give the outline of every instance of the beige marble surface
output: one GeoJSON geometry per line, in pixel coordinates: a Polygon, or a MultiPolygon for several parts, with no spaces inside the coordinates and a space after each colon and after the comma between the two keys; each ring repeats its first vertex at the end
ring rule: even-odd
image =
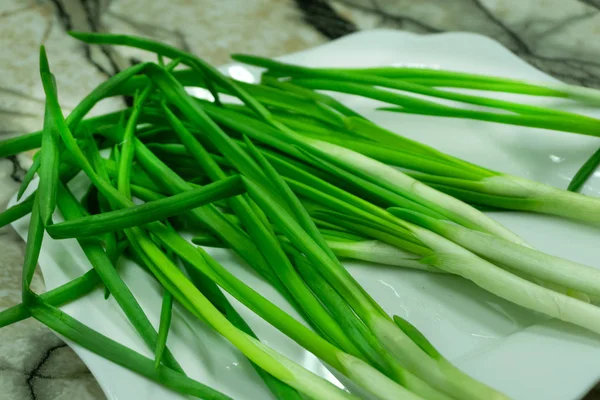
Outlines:
{"type": "MultiPolygon", "coordinates": [[[[43,96],[38,74],[38,51],[40,43],[45,45],[58,82],[61,102],[67,112],[91,89],[108,76],[136,61],[153,59],[149,54],[125,48],[112,49],[84,46],[68,36],[66,30],[106,31],[136,34],[162,40],[197,54],[214,64],[227,63],[229,53],[241,52],[273,56],[305,49],[358,29],[388,27],[422,33],[462,30],[481,33],[496,39],[530,63],[564,80],[591,86],[600,86],[600,41],[592,39],[600,36],[600,15],[597,1],[555,0],[420,0],[334,0],[327,2],[320,0],[180,0],[167,2],[135,0],[2,0],[0,8],[0,139],[40,128],[43,109],[43,96]]],[[[74,353],[51,332],[36,322],[28,320],[0,330],[0,399],[65,399],[98,400],[105,398],[94,379],[74,353]]],[[[20,274],[24,245],[10,227],[0,228],[0,310],[20,302],[20,274]]],[[[16,191],[29,162],[25,156],[13,159],[0,159],[0,210],[4,209],[8,200],[16,191]]],[[[102,103],[94,112],[106,111],[121,106],[121,98],[102,103]]],[[[32,285],[40,293],[44,287],[42,276],[36,274],[32,285]]],[[[592,393],[587,399],[600,398],[592,393]]]]}

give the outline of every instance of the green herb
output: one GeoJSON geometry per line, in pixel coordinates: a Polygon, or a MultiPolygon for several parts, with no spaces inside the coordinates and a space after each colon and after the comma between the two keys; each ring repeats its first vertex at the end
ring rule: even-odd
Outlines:
{"type": "Polygon", "coordinates": [[[241,194],[245,191],[239,176],[233,176],[221,181],[172,196],[149,202],[143,204],[59,223],[48,227],[47,231],[53,238],[60,239],[76,237],[94,236],[109,232],[117,231],[132,227],[144,225],[150,222],[161,220],[197,207],[214,202],[216,200],[241,194]]]}
{"type": "Polygon", "coordinates": [[[597,168],[600,161],[600,149],[597,149],[589,158],[580,168],[574,176],[568,186],[567,190],[575,192],[578,192],[585,183],[594,172],[597,168]]]}

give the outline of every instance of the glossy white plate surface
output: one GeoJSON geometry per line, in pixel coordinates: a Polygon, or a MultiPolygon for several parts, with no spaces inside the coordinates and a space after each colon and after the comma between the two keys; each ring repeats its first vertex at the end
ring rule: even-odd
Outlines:
{"type": "MultiPolygon", "coordinates": [[[[468,373],[519,400],[572,400],[582,397],[600,377],[600,337],[570,325],[542,317],[489,294],[463,279],[346,261],[345,266],[390,314],[398,314],[412,322],[452,361],[468,373]]],[[[487,167],[565,188],[576,170],[600,144],[600,139],[564,133],[473,121],[405,115],[374,111],[376,103],[352,96],[338,96],[348,105],[383,126],[452,154],[487,167]]],[[[494,41],[474,34],[456,33],[422,36],[395,31],[380,30],[358,33],[313,49],[280,58],[286,61],[311,66],[353,67],[399,65],[415,65],[541,81],[556,81],[527,64],[494,41]]],[[[237,399],[254,399],[272,398],[244,357],[214,332],[178,310],[174,319],[168,344],[189,375],[237,399]]],[[[600,230],[557,218],[528,214],[507,212],[492,215],[541,250],[596,267],[600,251],[600,230]]],[[[140,399],[161,400],[184,398],[70,343],[94,375],[110,400],[140,399]]],[[[62,309],[91,327],[148,356],[153,356],[128,323],[112,298],[104,301],[102,289],[62,309]]],[[[40,261],[47,288],[52,289],[86,271],[90,266],[74,240],[54,241],[46,236],[40,261]]],[[[241,312],[261,339],[307,368],[335,382],[334,377],[318,360],[240,305],[241,312]]],[[[144,272],[130,262],[123,262],[120,272],[153,322],[157,327],[160,313],[161,293],[144,272]]],[[[250,285],[294,315],[298,316],[277,293],[241,264],[239,259],[227,251],[214,249],[210,252],[222,263],[250,285]]],[[[504,95],[495,95],[499,98],[514,99],[587,113],[600,117],[600,112],[578,108],[562,100],[504,95]]],[[[232,65],[221,68],[239,79],[251,80],[256,71],[232,65]]],[[[595,175],[584,189],[587,194],[598,195],[600,177],[595,175]]],[[[21,236],[26,237],[28,217],[13,224],[21,236]]]]}

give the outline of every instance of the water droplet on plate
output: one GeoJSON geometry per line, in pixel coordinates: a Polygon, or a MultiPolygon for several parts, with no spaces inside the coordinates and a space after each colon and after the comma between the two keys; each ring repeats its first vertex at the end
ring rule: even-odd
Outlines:
{"type": "Polygon", "coordinates": [[[560,157],[555,155],[549,155],[550,160],[554,163],[561,163],[565,159],[564,157],[560,157]]]}

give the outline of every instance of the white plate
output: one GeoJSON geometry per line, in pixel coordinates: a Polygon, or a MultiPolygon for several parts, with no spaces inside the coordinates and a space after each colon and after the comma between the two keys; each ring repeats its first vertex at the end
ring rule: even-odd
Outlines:
{"type": "MultiPolygon", "coordinates": [[[[346,267],[390,314],[398,314],[410,320],[451,360],[468,373],[516,399],[572,400],[582,397],[600,377],[600,337],[559,321],[549,320],[498,298],[459,278],[349,262],[346,267]]],[[[473,121],[413,116],[373,111],[374,102],[350,96],[339,96],[345,103],[382,125],[454,155],[490,168],[526,177],[564,188],[575,171],[600,144],[600,139],[570,134],[473,121]]],[[[379,30],[358,33],[310,50],[283,57],[286,61],[312,66],[355,66],[416,65],[542,81],[555,80],[525,63],[493,40],[473,34],[457,33],[423,36],[394,31],[379,30]]],[[[189,375],[237,399],[257,399],[271,397],[244,357],[215,333],[178,310],[168,344],[189,375]]],[[[540,250],[590,265],[597,265],[598,229],[552,217],[508,212],[493,215],[540,250]]],[[[155,400],[183,398],[70,343],[94,375],[110,400],[137,398],[155,400]]],[[[146,355],[152,356],[128,324],[112,298],[103,301],[102,291],[98,290],[91,295],[63,309],[93,328],[146,355]]],[[[90,267],[74,240],[57,242],[46,236],[40,261],[47,288],[51,289],[79,275],[90,267]]],[[[240,305],[241,312],[262,340],[311,370],[333,381],[335,377],[315,358],[240,305]]],[[[160,307],[160,292],[144,273],[129,262],[123,262],[121,273],[153,323],[157,325],[160,307]]],[[[237,258],[226,251],[214,250],[217,259],[262,294],[297,316],[277,293],[244,267],[237,258]]],[[[563,101],[539,98],[521,98],[533,104],[553,105],[594,115],[594,111],[578,109],[563,101]]],[[[586,187],[586,192],[598,195],[600,177],[594,176],[586,187]]],[[[13,224],[21,236],[26,237],[28,218],[13,224]]],[[[250,75],[239,67],[225,66],[236,75],[250,75]]],[[[515,98],[519,96],[496,95],[500,98],[515,98]]]]}

